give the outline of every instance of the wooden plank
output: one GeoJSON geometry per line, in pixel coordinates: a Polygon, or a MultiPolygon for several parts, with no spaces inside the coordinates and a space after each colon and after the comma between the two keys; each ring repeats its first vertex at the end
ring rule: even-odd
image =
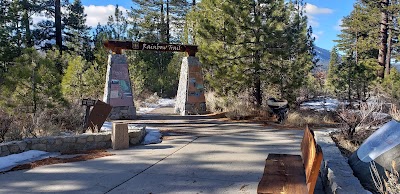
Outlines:
{"type": "Polygon", "coordinates": [[[292,194],[300,194],[307,193],[307,188],[304,170],[302,162],[301,156],[297,155],[273,154],[269,154],[266,163],[264,170],[264,175],[259,183],[257,192],[261,194],[270,193],[274,193],[281,194],[285,193],[292,194]]]}
{"type": "Polygon", "coordinates": [[[320,168],[321,162],[323,157],[321,148],[316,144],[314,136],[314,132],[308,128],[308,125],[304,131],[304,133],[301,145],[302,156],[306,177],[306,179],[308,190],[310,194],[314,193],[314,191],[320,168]]]}
{"type": "Polygon", "coordinates": [[[108,40],[103,43],[105,47],[110,49],[117,54],[121,54],[121,51],[126,49],[131,50],[143,50],[154,51],[175,52],[187,52],[189,56],[195,56],[195,54],[198,50],[197,46],[196,45],[192,45],[170,44],[161,43],[139,42],[125,41],[113,40],[108,40]]]}
{"type": "Polygon", "coordinates": [[[301,145],[302,156],[295,155],[275,154],[269,154],[266,163],[263,176],[258,186],[257,192],[261,194],[272,193],[280,194],[285,193],[289,194],[306,193],[313,194],[318,176],[321,163],[323,156],[320,146],[316,144],[313,131],[308,128],[308,125],[305,130],[301,145]]]}

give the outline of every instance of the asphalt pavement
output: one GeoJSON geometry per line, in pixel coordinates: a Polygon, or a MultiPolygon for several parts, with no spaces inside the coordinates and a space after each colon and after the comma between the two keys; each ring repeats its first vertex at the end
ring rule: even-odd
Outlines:
{"type": "MultiPolygon", "coordinates": [[[[43,166],[28,170],[8,172],[0,175],[0,193],[142,193],[146,194],[171,193],[256,193],[258,183],[262,176],[266,159],[269,153],[300,154],[300,144],[303,132],[302,130],[279,129],[259,124],[243,122],[228,122],[203,116],[188,116],[184,117],[171,114],[166,114],[172,109],[164,108],[135,120],[126,122],[144,124],[148,126],[160,128],[165,136],[161,144],[131,146],[125,150],[108,150],[115,155],[86,161],[43,166]]],[[[324,193],[320,182],[315,193],[324,193]]]]}

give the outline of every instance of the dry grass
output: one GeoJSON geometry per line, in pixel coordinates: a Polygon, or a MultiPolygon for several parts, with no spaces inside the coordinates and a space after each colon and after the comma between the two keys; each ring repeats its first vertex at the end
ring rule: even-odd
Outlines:
{"type": "Polygon", "coordinates": [[[8,114],[0,110],[0,143],[4,141],[5,141],[5,137],[10,128],[11,123],[12,125],[13,120],[8,114]]]}
{"type": "Polygon", "coordinates": [[[399,121],[400,121],[400,112],[396,105],[392,104],[391,106],[390,113],[391,117],[396,120],[399,121]]]}
{"type": "Polygon", "coordinates": [[[347,135],[340,132],[334,132],[330,134],[332,138],[335,142],[337,146],[345,157],[350,157],[351,154],[355,152],[364,141],[366,139],[376,130],[365,130],[357,131],[355,135],[350,139],[347,135]]]}
{"type": "Polygon", "coordinates": [[[306,125],[313,126],[336,126],[337,124],[337,118],[332,113],[328,112],[320,113],[312,111],[290,111],[288,115],[288,117],[285,123],[287,125],[301,127],[305,127],[306,125]]]}
{"type": "Polygon", "coordinates": [[[246,93],[244,93],[238,96],[230,95],[226,97],[220,97],[214,92],[209,92],[205,94],[205,95],[207,103],[207,109],[212,112],[226,112],[225,115],[228,118],[234,120],[240,120],[247,119],[254,116],[255,111],[256,111],[253,105],[248,101],[249,97],[246,93]]]}
{"type": "Polygon", "coordinates": [[[400,175],[399,177],[399,172],[394,169],[396,169],[396,165],[394,161],[392,161],[392,168],[390,171],[386,170],[385,171],[386,178],[380,175],[378,170],[374,161],[372,161],[370,165],[370,170],[375,186],[379,193],[384,194],[399,194],[400,192],[400,186],[399,181],[400,175]]]}
{"type": "Polygon", "coordinates": [[[30,137],[37,138],[35,137],[46,136],[59,135],[64,132],[74,133],[78,133],[82,131],[83,117],[83,113],[84,111],[80,105],[73,105],[69,107],[55,107],[57,108],[38,110],[35,115],[34,113],[20,112],[9,115],[12,121],[3,132],[5,132],[3,141],[7,141],[20,140],[24,138],[30,137]]]}

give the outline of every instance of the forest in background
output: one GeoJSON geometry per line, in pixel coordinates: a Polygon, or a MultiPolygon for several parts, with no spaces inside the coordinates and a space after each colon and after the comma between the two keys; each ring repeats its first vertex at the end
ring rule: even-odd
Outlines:
{"type": "MultiPolygon", "coordinates": [[[[382,1],[362,0],[357,1],[351,14],[343,19],[342,31],[332,52],[328,72],[317,71],[312,28],[308,27],[305,12],[305,3],[301,0],[244,0],[240,1],[214,0],[191,1],[183,0],[133,0],[134,6],[125,13],[116,6],[115,13],[110,16],[107,24],[91,28],[86,25],[86,15],[81,1],[39,0],[0,0],[0,116],[2,123],[0,130],[0,141],[54,134],[61,130],[77,130],[81,127],[83,111],[79,101],[84,98],[102,99],[107,61],[109,52],[103,46],[103,40],[126,40],[150,42],[191,44],[200,46],[197,56],[203,64],[208,110],[213,111],[231,111],[241,114],[250,114],[266,108],[266,101],[270,96],[288,100],[293,110],[305,99],[321,96],[329,96],[351,102],[363,102],[374,96],[384,96],[389,102],[397,102],[400,97],[400,74],[390,66],[398,58],[399,14],[398,1],[380,0],[382,1]],[[49,19],[34,23],[32,19],[34,15],[43,15],[49,19]]],[[[175,97],[179,78],[180,63],[184,53],[147,52],[143,51],[125,51],[128,61],[133,90],[137,99],[144,99],[155,92],[162,97],[175,97]]]]}

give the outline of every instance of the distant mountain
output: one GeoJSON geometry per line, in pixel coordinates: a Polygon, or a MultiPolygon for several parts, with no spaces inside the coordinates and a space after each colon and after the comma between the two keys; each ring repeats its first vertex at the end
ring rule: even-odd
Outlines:
{"type": "Polygon", "coordinates": [[[330,51],[327,50],[316,46],[314,48],[316,52],[317,55],[315,56],[320,60],[317,63],[317,69],[320,70],[327,71],[328,69],[329,64],[330,60],[330,51]]]}

